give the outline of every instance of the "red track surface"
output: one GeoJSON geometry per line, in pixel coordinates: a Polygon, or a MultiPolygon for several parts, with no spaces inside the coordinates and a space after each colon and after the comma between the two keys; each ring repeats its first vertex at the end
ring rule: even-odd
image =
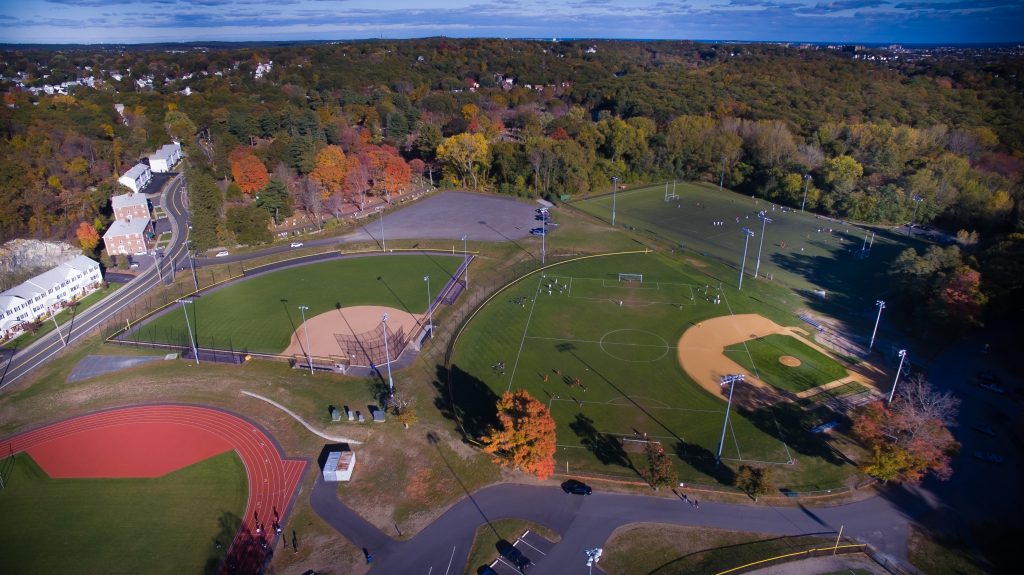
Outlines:
{"type": "Polygon", "coordinates": [[[284,460],[272,440],[262,431],[249,422],[228,413],[204,407],[177,405],[158,405],[133,407],[95,413],[60,422],[16,436],[5,441],[7,453],[29,452],[52,477],[154,477],[194,463],[232,448],[240,455],[247,473],[249,494],[242,525],[231,546],[221,572],[226,573],[259,573],[272,550],[277,536],[272,527],[275,520],[283,521],[295,490],[305,469],[305,460],[284,460]]]}

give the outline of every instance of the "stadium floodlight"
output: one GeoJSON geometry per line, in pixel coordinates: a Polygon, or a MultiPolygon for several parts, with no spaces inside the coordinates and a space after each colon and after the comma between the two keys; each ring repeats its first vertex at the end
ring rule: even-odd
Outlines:
{"type": "Polygon", "coordinates": [[[881,300],[876,300],[876,306],[878,307],[878,311],[875,324],[869,344],[868,353],[872,351],[873,347],[880,321],[880,318],[882,314],[882,310],[885,309],[886,305],[885,301],[881,300]]]}
{"type": "Polygon", "coordinates": [[[194,304],[192,299],[183,298],[175,301],[181,304],[185,316],[187,329],[189,334],[189,341],[192,347],[197,365],[201,362],[200,361],[198,354],[196,342],[193,338],[187,311],[185,304],[194,304]]]}
{"type": "Polygon", "coordinates": [[[308,327],[303,313],[309,309],[307,305],[299,305],[298,308],[302,317],[303,323],[303,328],[306,341],[306,355],[311,375],[315,374],[314,373],[313,365],[311,357],[311,352],[308,335],[308,327]]]}
{"type": "Polygon", "coordinates": [[[381,237],[382,251],[386,253],[386,244],[384,232],[384,221],[383,223],[384,211],[383,206],[379,206],[380,216],[381,237]]]}
{"type": "Polygon", "coordinates": [[[382,317],[383,333],[385,348],[385,355],[386,353],[385,361],[388,371],[388,380],[390,396],[394,397],[394,387],[390,363],[390,359],[388,345],[388,339],[387,326],[388,314],[385,312],[382,317]]]}
{"type": "Polygon", "coordinates": [[[428,316],[428,327],[431,340],[434,336],[433,330],[432,313],[432,302],[430,286],[430,275],[425,275],[423,279],[426,283],[427,294],[428,316]]]}
{"type": "Polygon", "coordinates": [[[720,179],[720,193],[723,189],[724,181],[724,172],[726,164],[726,156],[721,156],[722,163],[720,179]]]}
{"type": "Polygon", "coordinates": [[[915,201],[915,206],[913,218],[911,220],[910,225],[908,225],[908,235],[910,235],[912,228],[916,221],[919,206],[926,198],[916,194],[912,196],[912,201],[915,201]]]}
{"type": "Polygon", "coordinates": [[[887,405],[891,405],[899,378],[902,373],[904,362],[907,354],[907,350],[903,349],[898,352],[900,359],[899,366],[897,370],[892,389],[890,393],[887,401],[887,405]]]}
{"type": "Polygon", "coordinates": [[[804,212],[809,182],[811,181],[811,174],[804,174],[803,178],[805,182],[804,186],[803,197],[801,205],[801,212],[804,212]]]}
{"type": "Polygon", "coordinates": [[[614,228],[615,225],[616,213],[616,192],[618,187],[619,177],[613,175],[612,179],[613,185],[613,202],[611,216],[611,224],[614,228]]]}
{"type": "Polygon", "coordinates": [[[468,270],[469,268],[467,256],[467,240],[468,236],[465,233],[460,239],[464,242],[464,261],[465,269],[464,273],[465,275],[464,284],[464,288],[468,290],[468,270]]]}
{"type": "Polygon", "coordinates": [[[745,381],[745,374],[731,374],[722,376],[720,381],[721,386],[729,385],[729,393],[721,437],[717,452],[716,461],[716,467],[720,464],[721,456],[723,449],[726,432],[728,426],[729,416],[735,383],[745,381]]]}
{"type": "Polygon", "coordinates": [[[749,238],[754,235],[754,232],[744,226],[741,231],[744,235],[744,247],[739,277],[738,288],[740,291],[742,288],[743,278],[745,265],[745,261],[747,253],[749,238]]]}
{"type": "Polygon", "coordinates": [[[542,214],[545,217],[542,217],[542,232],[541,236],[542,240],[542,248],[541,253],[542,259],[542,265],[546,264],[546,230],[547,216],[542,214]]]}
{"type": "Polygon", "coordinates": [[[758,216],[762,221],[762,234],[760,238],[757,258],[756,262],[754,278],[759,277],[759,269],[764,238],[765,234],[766,226],[769,223],[773,223],[773,220],[767,216],[765,211],[761,211],[758,216]]]}

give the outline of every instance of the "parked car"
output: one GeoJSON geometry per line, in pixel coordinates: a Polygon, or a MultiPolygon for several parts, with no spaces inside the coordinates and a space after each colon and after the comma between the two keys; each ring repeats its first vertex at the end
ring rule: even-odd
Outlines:
{"type": "Polygon", "coordinates": [[[227,250],[221,250],[215,254],[215,257],[226,257],[230,254],[227,250]]]}
{"type": "Polygon", "coordinates": [[[546,230],[542,227],[537,227],[539,228],[534,228],[530,230],[530,234],[537,236],[542,236],[546,235],[546,230]]]}
{"type": "Polygon", "coordinates": [[[131,270],[137,269],[139,268],[139,264],[136,262],[134,262],[129,265],[129,269],[133,269],[131,270]]]}
{"type": "Polygon", "coordinates": [[[988,462],[1000,464],[1006,460],[1001,456],[993,452],[981,451],[974,451],[974,457],[988,462]]]}
{"type": "Polygon", "coordinates": [[[587,496],[592,494],[592,488],[584,483],[573,479],[565,481],[562,485],[562,489],[568,494],[573,494],[587,496]]]}
{"type": "Polygon", "coordinates": [[[304,245],[303,242],[291,242],[290,247],[293,248],[298,248],[303,246],[304,245]]]}
{"type": "Polygon", "coordinates": [[[522,572],[527,567],[531,566],[534,563],[518,549],[506,541],[501,541],[497,544],[500,555],[511,563],[522,572]]]}

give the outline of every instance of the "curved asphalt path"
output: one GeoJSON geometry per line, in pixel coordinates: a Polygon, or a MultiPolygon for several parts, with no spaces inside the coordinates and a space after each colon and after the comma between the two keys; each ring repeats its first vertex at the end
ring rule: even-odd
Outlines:
{"type": "Polygon", "coordinates": [[[484,488],[461,500],[416,536],[408,541],[398,541],[389,537],[337,500],[335,484],[325,482],[319,477],[311,494],[311,506],[318,515],[354,544],[370,551],[375,559],[372,571],[382,573],[420,573],[434,575],[463,572],[477,527],[497,519],[522,518],[544,525],[561,534],[562,539],[544,558],[526,548],[523,553],[535,561],[534,575],[587,573],[584,550],[602,546],[616,528],[633,523],[666,523],[785,535],[824,533],[835,534],[842,525],[844,534],[870,544],[883,553],[898,559],[905,559],[908,519],[888,498],[876,497],[851,504],[822,508],[752,506],[707,502],[695,508],[680,499],[596,492],[590,497],[567,495],[557,487],[504,484],[484,488]]]}

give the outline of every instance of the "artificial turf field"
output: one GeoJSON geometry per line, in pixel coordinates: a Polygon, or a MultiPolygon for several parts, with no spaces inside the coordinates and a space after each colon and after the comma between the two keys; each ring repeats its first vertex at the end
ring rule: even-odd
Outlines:
{"type": "MultiPolygon", "coordinates": [[[[829,303],[869,313],[876,299],[886,296],[885,287],[889,265],[907,246],[923,249],[929,244],[885,229],[877,229],[868,258],[857,257],[869,232],[849,224],[842,224],[807,213],[777,206],[773,211],[771,202],[742,195],[703,183],[678,183],[674,186],[679,199],[665,202],[665,184],[641,187],[615,194],[616,224],[650,232],[666,240],[739,267],[744,241],[741,229],[745,227],[756,233],[749,241],[746,270],[749,275],[754,271],[756,254],[761,241],[762,223],[756,215],[763,209],[772,222],[766,225],[760,271],[799,290],[825,289],[828,293],[829,303]]],[[[571,203],[573,207],[604,220],[609,221],[613,200],[610,194],[571,203]]]]}
{"type": "Polygon", "coordinates": [[[239,457],[232,450],[159,478],[133,479],[52,479],[25,453],[3,461],[5,489],[0,490],[0,514],[8,527],[0,541],[0,572],[7,574],[73,573],[144,573],[148,574],[215,573],[240,524],[239,515],[244,512],[247,490],[245,470],[239,457]]]}
{"type": "Polygon", "coordinates": [[[772,334],[767,336],[750,340],[726,348],[726,353],[735,361],[766,382],[781,389],[795,393],[805,391],[848,376],[846,369],[833,359],[792,337],[778,334],[772,334]],[[801,364],[795,367],[784,366],[779,360],[779,356],[789,356],[800,360],[801,364]]]}
{"type": "MultiPolygon", "coordinates": [[[[705,479],[717,448],[726,404],[694,383],[679,365],[675,346],[683,331],[701,320],[732,313],[759,313],[781,324],[792,324],[795,316],[723,286],[721,305],[713,305],[702,293],[715,280],[677,257],[652,253],[601,257],[564,264],[530,276],[497,295],[477,315],[462,334],[452,359],[453,395],[464,424],[472,434],[490,422],[477,416],[504,391],[523,389],[548,404],[558,425],[558,466],[561,471],[568,461],[570,470],[636,477],[630,467],[644,468],[641,438],[663,442],[683,478],[705,479]],[[618,273],[643,273],[643,283],[619,282],[618,273]]],[[[732,465],[744,462],[786,463],[796,455],[782,438],[801,436],[800,442],[806,446],[806,431],[803,427],[783,428],[768,411],[749,418],[734,411],[726,437],[722,460],[732,465]]],[[[775,287],[769,286],[764,296],[770,296],[775,287]]]]}
{"type": "MultiPolygon", "coordinates": [[[[298,305],[307,305],[306,319],[334,309],[360,305],[380,305],[417,313],[425,312],[427,305],[427,293],[424,276],[431,276],[432,298],[447,283],[462,262],[462,256],[434,255],[383,255],[371,257],[346,258],[295,267],[259,275],[220,288],[193,299],[193,304],[187,306],[190,325],[199,347],[241,350],[264,353],[279,353],[287,347],[291,336],[302,322],[298,305]]],[[[180,305],[175,304],[171,309],[137,327],[130,338],[134,340],[188,346],[188,327],[180,305]]]]}

